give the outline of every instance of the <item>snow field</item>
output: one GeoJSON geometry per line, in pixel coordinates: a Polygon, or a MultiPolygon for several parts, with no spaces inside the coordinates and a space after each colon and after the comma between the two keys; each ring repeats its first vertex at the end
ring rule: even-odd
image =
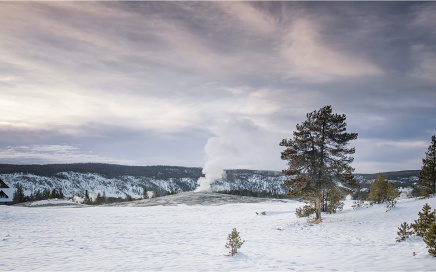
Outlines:
{"type": "Polygon", "coordinates": [[[2,270],[53,271],[158,271],[282,271],[287,270],[304,271],[311,270],[334,271],[338,270],[371,271],[387,270],[392,271],[435,271],[436,259],[429,255],[422,239],[414,238],[401,243],[395,243],[396,231],[402,222],[413,223],[425,202],[436,209],[436,198],[420,200],[403,200],[391,211],[385,212],[386,208],[382,205],[352,210],[349,200],[344,211],[331,215],[323,215],[323,224],[309,225],[305,219],[295,217],[295,209],[304,204],[296,201],[229,204],[217,206],[188,205],[141,207],[47,207],[29,208],[10,206],[0,206],[0,241],[2,270]],[[236,256],[230,258],[226,247],[227,237],[233,228],[237,228],[244,243],[236,256]],[[255,214],[266,210],[266,215],[255,214]],[[413,258],[413,251],[418,255],[413,258]]]}

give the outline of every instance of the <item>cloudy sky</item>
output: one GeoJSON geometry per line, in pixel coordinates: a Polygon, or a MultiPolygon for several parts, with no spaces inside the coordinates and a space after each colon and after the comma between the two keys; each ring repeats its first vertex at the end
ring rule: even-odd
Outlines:
{"type": "Polygon", "coordinates": [[[102,162],[135,165],[158,165],[202,166],[213,161],[225,168],[241,168],[279,170],[286,168],[285,162],[280,160],[280,139],[291,138],[296,125],[305,120],[305,114],[331,104],[335,113],[347,114],[348,132],[357,132],[360,138],[352,143],[356,148],[354,166],[359,173],[413,169],[419,169],[432,135],[436,134],[436,3],[428,2],[121,2],[0,2],[0,163],[41,163],[102,162]]]}

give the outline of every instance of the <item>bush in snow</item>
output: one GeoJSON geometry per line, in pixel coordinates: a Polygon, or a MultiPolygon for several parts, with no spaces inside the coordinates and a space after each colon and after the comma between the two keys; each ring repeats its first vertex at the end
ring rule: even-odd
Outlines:
{"type": "Polygon", "coordinates": [[[236,228],[233,228],[232,232],[229,234],[227,239],[228,241],[225,246],[226,248],[230,248],[230,252],[229,252],[232,256],[236,254],[238,250],[242,245],[245,241],[241,241],[239,234],[239,232],[237,232],[236,228]]]}
{"type": "Polygon", "coordinates": [[[295,213],[297,217],[308,217],[313,214],[315,213],[315,207],[311,205],[305,205],[305,206],[298,208],[297,208],[295,213]]]}
{"type": "Polygon", "coordinates": [[[423,239],[427,246],[428,250],[429,253],[435,257],[436,257],[436,222],[433,222],[425,233],[423,239]]]}
{"type": "Polygon", "coordinates": [[[405,241],[408,238],[412,235],[413,235],[413,230],[412,232],[410,225],[407,223],[405,222],[401,224],[401,225],[398,229],[397,233],[398,237],[396,239],[397,242],[405,241]]]}
{"type": "Polygon", "coordinates": [[[423,206],[422,211],[418,213],[419,217],[418,219],[414,221],[414,222],[411,226],[416,234],[417,236],[424,237],[425,232],[430,228],[431,224],[434,224],[436,220],[436,211],[430,212],[431,208],[427,203],[423,206]]]}

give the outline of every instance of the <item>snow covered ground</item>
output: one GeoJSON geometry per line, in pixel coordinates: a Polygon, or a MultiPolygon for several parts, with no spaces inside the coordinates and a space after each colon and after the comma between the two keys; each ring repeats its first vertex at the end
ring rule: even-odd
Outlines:
{"type": "Polygon", "coordinates": [[[52,206],[34,207],[0,206],[0,251],[0,271],[18,270],[39,271],[133,271],[228,271],[232,270],[255,271],[310,270],[333,271],[339,270],[370,271],[382,270],[397,271],[435,271],[436,259],[429,255],[422,239],[414,238],[402,243],[395,242],[397,228],[403,222],[413,222],[424,204],[428,203],[436,209],[436,198],[421,200],[401,200],[393,210],[386,212],[383,204],[365,208],[351,209],[351,200],[346,203],[345,210],[333,215],[323,215],[325,222],[315,225],[308,224],[306,219],[296,218],[294,212],[303,203],[292,201],[269,201],[265,202],[197,205],[188,205],[173,201],[171,206],[143,206],[139,205],[95,207],[69,206],[52,206]],[[235,257],[227,256],[228,250],[225,246],[227,235],[236,227],[245,243],[235,257]],[[266,215],[255,214],[265,211],[266,215]]]}

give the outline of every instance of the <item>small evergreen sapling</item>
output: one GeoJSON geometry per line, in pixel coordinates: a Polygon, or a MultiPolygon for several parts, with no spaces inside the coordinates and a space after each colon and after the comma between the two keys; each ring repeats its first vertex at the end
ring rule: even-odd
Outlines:
{"type": "Polygon", "coordinates": [[[436,218],[436,211],[430,212],[431,208],[428,204],[427,202],[423,207],[421,212],[418,213],[419,217],[417,220],[416,219],[412,225],[411,223],[411,225],[417,236],[424,237],[425,232],[430,228],[431,224],[435,222],[436,218]]]}
{"type": "Polygon", "coordinates": [[[412,235],[413,235],[413,230],[412,232],[410,225],[407,223],[405,222],[401,224],[401,225],[398,229],[397,233],[398,237],[396,238],[396,242],[400,242],[404,241],[412,235]]]}
{"type": "Polygon", "coordinates": [[[424,235],[423,240],[426,244],[428,249],[428,251],[432,256],[436,257],[436,222],[433,222],[430,226],[428,230],[426,231],[424,235]]]}
{"type": "Polygon", "coordinates": [[[229,252],[231,255],[232,256],[236,254],[238,250],[242,245],[245,241],[241,241],[239,234],[239,232],[235,229],[237,228],[233,228],[232,232],[229,234],[227,239],[228,241],[225,246],[226,248],[230,248],[230,252],[229,252]]]}

